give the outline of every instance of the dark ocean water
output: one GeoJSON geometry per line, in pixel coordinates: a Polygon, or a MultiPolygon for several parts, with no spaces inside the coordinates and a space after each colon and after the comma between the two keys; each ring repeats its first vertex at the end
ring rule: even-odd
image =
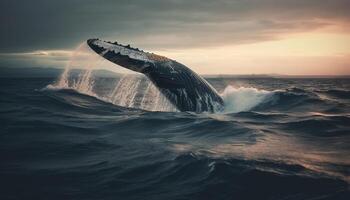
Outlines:
{"type": "Polygon", "coordinates": [[[350,200],[350,79],[287,79],[265,78],[214,78],[208,79],[219,92],[224,94],[228,109],[223,113],[154,112],[117,106],[88,95],[81,94],[73,90],[58,90],[42,89],[55,80],[52,78],[0,78],[0,118],[1,124],[0,143],[0,199],[145,199],[345,199],[350,200]],[[228,84],[234,88],[227,89],[228,84]]]}

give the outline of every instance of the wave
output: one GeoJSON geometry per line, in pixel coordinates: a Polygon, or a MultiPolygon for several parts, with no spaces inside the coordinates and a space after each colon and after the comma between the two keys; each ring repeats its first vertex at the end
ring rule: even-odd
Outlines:
{"type": "Polygon", "coordinates": [[[225,88],[225,89],[221,95],[223,97],[225,104],[225,108],[224,112],[227,113],[235,113],[244,111],[248,111],[260,104],[272,98],[275,92],[272,91],[260,90],[251,87],[247,88],[243,87],[238,88],[234,88],[234,87],[230,85],[225,88]]]}
{"type": "Polygon", "coordinates": [[[322,111],[335,111],[339,112],[342,108],[342,104],[323,98],[315,92],[306,90],[299,88],[294,87],[282,90],[274,90],[270,91],[256,88],[252,87],[242,87],[236,88],[228,84],[224,90],[221,95],[223,97],[225,104],[225,108],[224,113],[236,113],[250,111],[278,111],[276,112],[285,111],[300,112],[311,111],[316,108],[322,111]],[[310,105],[312,107],[310,110],[310,105]]]}
{"type": "MultiPolygon", "coordinates": [[[[345,112],[343,103],[324,98],[316,92],[306,90],[298,88],[291,88],[283,90],[273,90],[271,91],[259,89],[252,87],[242,87],[236,88],[231,85],[227,85],[221,94],[225,104],[225,110],[220,114],[237,113],[251,111],[258,111],[285,112],[289,111],[294,112],[314,112],[315,110],[321,113],[334,113],[345,112]]],[[[137,109],[153,111],[172,112],[177,110],[169,109],[174,107],[168,105],[163,96],[155,95],[140,94],[140,91],[134,91],[137,94],[132,94],[133,102],[130,101],[129,104],[125,104],[119,105],[117,101],[119,99],[112,101],[113,98],[120,98],[121,94],[115,91],[113,92],[119,95],[118,97],[111,97],[107,95],[98,94],[93,91],[81,91],[77,88],[65,87],[61,87],[53,85],[48,85],[40,91],[47,92],[56,93],[56,98],[59,98],[61,94],[67,99],[69,94],[74,95],[73,99],[80,95],[85,96],[82,98],[92,97],[95,102],[97,98],[100,101],[119,108],[137,109]],[[144,100],[148,98],[153,100],[152,101],[144,100]]],[[[78,104],[83,102],[89,100],[81,100],[78,104]]],[[[328,92],[332,93],[335,91],[330,91],[328,92]]],[[[128,101],[124,97],[124,101],[128,101]]],[[[70,103],[77,103],[75,102],[67,102],[70,103]]],[[[148,91],[141,91],[144,93],[148,91]]]]}
{"type": "Polygon", "coordinates": [[[332,89],[330,90],[316,90],[317,93],[320,93],[332,98],[339,99],[350,99],[350,91],[348,90],[332,89]]]}
{"type": "Polygon", "coordinates": [[[114,115],[123,112],[133,110],[132,108],[121,107],[121,106],[111,104],[110,102],[100,99],[93,95],[84,94],[77,91],[73,89],[59,88],[55,87],[51,88],[52,87],[47,87],[39,91],[45,94],[49,99],[46,101],[51,110],[56,111],[60,109],[68,110],[65,112],[57,112],[66,115],[72,114],[71,115],[75,116],[79,113],[80,114],[91,114],[96,115],[100,114],[107,115],[114,115]]]}

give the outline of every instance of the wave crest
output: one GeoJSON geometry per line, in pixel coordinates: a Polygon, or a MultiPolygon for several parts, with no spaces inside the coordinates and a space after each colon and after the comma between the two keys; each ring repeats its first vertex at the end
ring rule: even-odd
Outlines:
{"type": "Polygon", "coordinates": [[[235,113],[244,111],[248,111],[252,109],[261,103],[265,102],[270,99],[273,95],[275,91],[270,91],[255,89],[257,88],[247,87],[249,88],[244,87],[234,88],[234,87],[230,85],[225,88],[225,89],[221,95],[224,100],[225,104],[225,108],[224,112],[229,113],[235,113]]]}

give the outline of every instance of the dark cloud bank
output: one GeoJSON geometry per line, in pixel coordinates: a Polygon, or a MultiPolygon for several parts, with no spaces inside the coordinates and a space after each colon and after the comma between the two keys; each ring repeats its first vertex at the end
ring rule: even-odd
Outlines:
{"type": "Polygon", "coordinates": [[[338,23],[347,23],[350,18],[350,0],[284,0],[203,0],[172,0],[168,1],[160,0],[64,0],[57,1],[41,0],[2,0],[0,4],[1,10],[0,52],[22,52],[40,49],[71,49],[85,39],[93,37],[105,38],[111,40],[117,40],[150,49],[160,48],[162,49],[213,46],[218,45],[247,43],[266,40],[277,39],[282,33],[299,32],[313,30],[338,23]]]}

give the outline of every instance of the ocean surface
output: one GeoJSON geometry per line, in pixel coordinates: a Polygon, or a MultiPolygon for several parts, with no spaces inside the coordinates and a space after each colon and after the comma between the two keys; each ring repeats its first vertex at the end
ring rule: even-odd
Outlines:
{"type": "Polygon", "coordinates": [[[180,112],[168,105],[142,77],[92,77],[85,74],[71,83],[64,83],[64,79],[50,78],[0,78],[0,119],[1,123],[0,142],[0,199],[47,199],[51,200],[74,199],[90,200],[95,199],[150,199],[154,200],[173,199],[239,199],[279,199],[350,199],[350,79],[304,78],[267,78],[212,77],[207,79],[218,91],[225,100],[225,111],[217,113],[202,113],[180,112]]]}

